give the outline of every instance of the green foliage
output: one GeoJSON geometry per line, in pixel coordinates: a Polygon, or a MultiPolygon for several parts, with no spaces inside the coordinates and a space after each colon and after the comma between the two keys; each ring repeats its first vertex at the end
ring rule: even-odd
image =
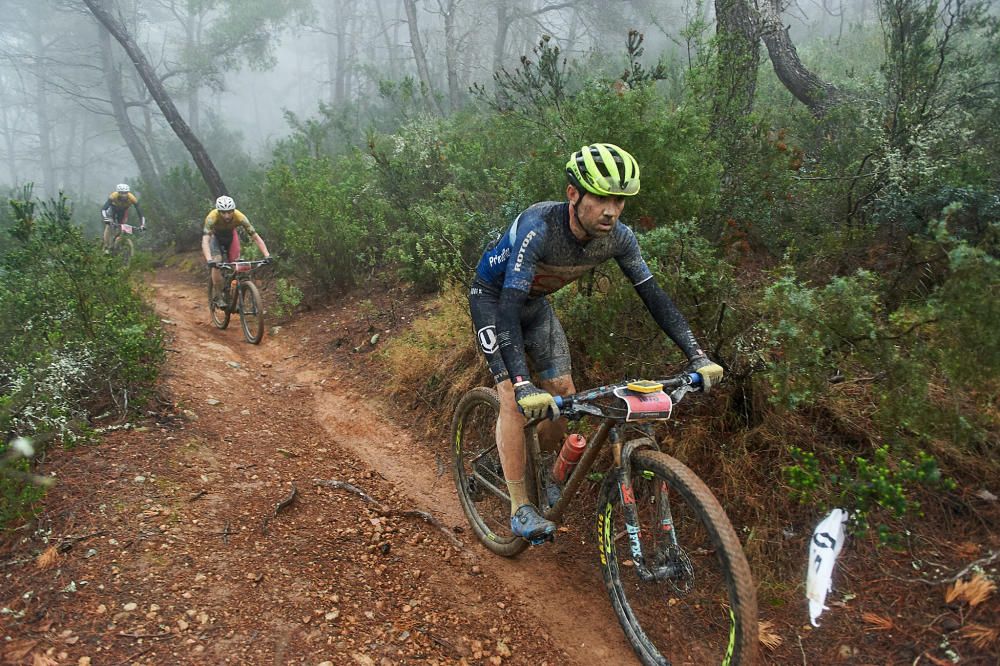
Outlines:
{"type": "MultiPolygon", "coordinates": [[[[10,248],[0,260],[0,393],[0,430],[13,435],[53,435],[70,444],[83,432],[89,410],[112,402],[140,404],[155,380],[164,352],[158,321],[134,291],[129,274],[115,259],[103,254],[97,242],[85,239],[80,228],[72,223],[69,202],[63,198],[47,203],[25,200],[10,201],[16,224],[9,234],[10,248]]],[[[0,477],[0,496],[13,503],[3,517],[10,519],[39,493],[24,480],[24,475],[7,472],[0,477]]],[[[14,471],[25,472],[27,462],[20,461],[14,471]]]]}
{"type": "Polygon", "coordinates": [[[303,299],[304,295],[301,289],[287,279],[282,277],[276,280],[275,285],[275,300],[271,310],[276,317],[280,318],[290,314],[300,305],[303,299]]]}
{"type": "Polygon", "coordinates": [[[482,239],[490,227],[492,221],[475,210],[470,201],[454,185],[447,185],[431,201],[417,203],[409,208],[410,217],[409,224],[398,229],[393,236],[391,254],[401,263],[400,275],[422,289],[436,291],[449,281],[461,281],[472,271],[482,249],[482,239]]]}
{"type": "Polygon", "coordinates": [[[322,287],[353,284],[369,273],[384,242],[384,211],[377,205],[368,205],[371,189],[366,182],[368,170],[356,155],[342,157],[335,162],[328,158],[301,158],[293,164],[276,163],[267,171],[261,191],[251,196],[247,209],[253,212],[254,224],[262,223],[268,230],[267,242],[295,268],[297,279],[322,287]]]}
{"type": "MultiPolygon", "coordinates": [[[[793,499],[803,503],[819,501],[827,507],[840,506],[850,512],[853,528],[859,532],[868,530],[871,526],[871,519],[885,512],[893,518],[900,519],[913,512],[919,512],[920,504],[913,496],[921,489],[936,491],[953,490],[956,486],[955,481],[943,477],[936,460],[921,449],[916,452],[916,463],[905,459],[893,460],[888,444],[874,447],[870,460],[862,456],[855,456],[847,460],[840,458],[837,464],[837,473],[826,475],[822,470],[816,455],[795,446],[788,448],[793,464],[782,467],[782,473],[792,492],[793,499]]],[[[891,530],[884,524],[877,524],[877,531],[883,544],[891,538],[891,530]]]]}
{"type": "Polygon", "coordinates": [[[876,355],[884,350],[877,344],[876,325],[880,304],[876,290],[878,277],[863,270],[851,277],[835,278],[823,287],[813,288],[799,283],[791,266],[786,266],[777,276],[777,280],[764,290],[761,306],[769,320],[765,325],[768,348],[773,351],[768,363],[768,377],[774,391],[772,400],[791,409],[809,403],[826,390],[831,379],[853,354],[876,355]]]}

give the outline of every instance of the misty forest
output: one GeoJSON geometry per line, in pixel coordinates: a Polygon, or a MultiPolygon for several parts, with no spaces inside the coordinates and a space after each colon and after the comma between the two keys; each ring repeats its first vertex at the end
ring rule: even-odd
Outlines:
{"type": "MultiPolygon", "coordinates": [[[[298,343],[279,332],[350,302],[363,329],[347,345],[313,332],[319,367],[365,362],[350,392],[392,402],[426,454],[448,457],[451,416],[466,390],[493,383],[477,346],[465,293],[484,248],[532,203],[567,199],[566,160],[584,145],[606,141],[633,153],[641,169],[641,193],[627,199],[621,220],[634,231],[647,264],[726,380],[655,432],[713,490],[733,523],[756,582],[762,660],[777,663],[995,663],[1000,656],[1000,505],[1000,6],[988,0],[252,0],[3,0],[0,21],[0,406],[0,590],[21,575],[7,564],[60,543],[36,537],[64,486],[49,466],[89,454],[123,423],[134,429],[163,407],[177,326],[158,306],[159,283],[187,276],[204,296],[203,220],[222,194],[232,197],[276,258],[261,281],[271,329],[262,346],[298,343]],[[820,629],[806,626],[804,567],[813,526],[838,506],[848,512],[847,541],[820,629]],[[102,250],[102,208],[120,183],[136,197],[145,228],[127,265],[102,250]],[[380,320],[390,313],[398,323],[379,340],[380,320]],[[400,325],[397,306],[416,313],[400,325]]],[[[550,297],[570,343],[576,389],[681,372],[686,362],[613,261],[604,263],[550,297]]],[[[479,657],[409,627],[429,652],[379,653],[343,625],[333,662],[422,663],[541,663],[489,631],[479,657]]],[[[11,589],[0,593],[0,634],[47,644],[18,605],[31,606],[11,589]]],[[[4,663],[77,663],[87,654],[84,640],[33,662],[30,649],[4,663]]],[[[267,653],[268,663],[320,663],[322,651],[303,640],[295,653],[267,653]]],[[[152,651],[142,663],[222,663],[217,656],[152,651]]],[[[581,652],[550,655],[548,663],[587,663],[581,652]]],[[[592,520],[592,483],[574,511],[592,520]]],[[[217,335],[203,307],[197,336],[217,335]]],[[[243,258],[261,258],[259,246],[244,237],[243,258]]],[[[144,646],[107,652],[113,664],[144,646]]]]}

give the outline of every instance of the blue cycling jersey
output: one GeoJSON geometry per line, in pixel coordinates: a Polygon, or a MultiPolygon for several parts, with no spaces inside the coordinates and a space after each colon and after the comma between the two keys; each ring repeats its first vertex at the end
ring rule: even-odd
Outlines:
{"type": "Polygon", "coordinates": [[[576,280],[590,269],[613,257],[635,287],[652,278],[652,274],[642,257],[636,237],[630,228],[621,223],[616,224],[608,235],[582,242],[571,233],[569,222],[569,202],[542,202],[529,207],[518,216],[503,235],[489,245],[476,268],[476,278],[481,287],[492,293],[498,293],[504,288],[527,292],[531,299],[547,295],[576,280]]]}

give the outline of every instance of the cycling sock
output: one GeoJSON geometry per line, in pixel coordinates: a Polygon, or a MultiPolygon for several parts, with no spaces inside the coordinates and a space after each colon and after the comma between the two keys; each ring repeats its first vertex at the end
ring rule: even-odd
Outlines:
{"type": "Polygon", "coordinates": [[[516,481],[507,480],[507,485],[511,501],[511,515],[513,516],[519,507],[531,503],[527,496],[524,480],[516,481]]]}

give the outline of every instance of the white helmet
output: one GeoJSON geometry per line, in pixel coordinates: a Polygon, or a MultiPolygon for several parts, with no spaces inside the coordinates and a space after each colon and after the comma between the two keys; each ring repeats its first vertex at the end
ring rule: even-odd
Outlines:
{"type": "Polygon", "coordinates": [[[220,211],[233,211],[236,207],[235,201],[229,196],[223,195],[218,197],[215,203],[215,208],[220,211]]]}
{"type": "Polygon", "coordinates": [[[116,186],[116,191],[119,193],[130,193],[130,186],[125,183],[121,183],[116,186]]]}

